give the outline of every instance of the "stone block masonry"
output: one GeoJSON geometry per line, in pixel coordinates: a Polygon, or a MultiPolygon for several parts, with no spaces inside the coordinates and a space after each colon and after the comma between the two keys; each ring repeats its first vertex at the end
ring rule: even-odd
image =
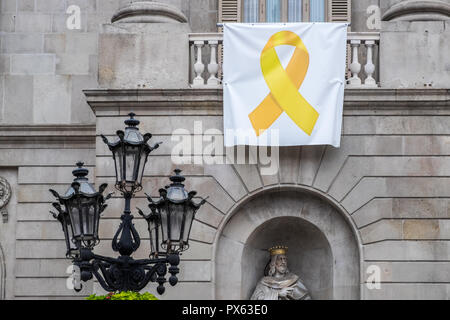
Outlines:
{"type": "MultiPolygon", "coordinates": [[[[355,272],[351,279],[361,278],[349,287],[350,280],[336,279],[332,292],[316,288],[316,297],[355,299],[448,299],[447,273],[440,273],[449,261],[449,227],[447,222],[450,194],[449,184],[448,111],[449,104],[448,89],[428,91],[409,100],[409,96],[422,90],[371,90],[351,89],[346,91],[342,144],[340,149],[324,146],[280,148],[279,172],[271,176],[262,176],[257,165],[198,165],[187,163],[181,166],[190,188],[210,197],[206,209],[200,211],[192,230],[193,248],[183,259],[215,266],[200,274],[186,267],[185,272],[194,287],[211,286],[198,297],[209,299],[247,299],[253,284],[253,267],[246,258],[254,245],[254,233],[269,227],[270,219],[290,217],[326,223],[335,218],[324,215],[326,206],[322,201],[334,204],[333,215],[340,215],[345,219],[324,228],[324,233],[340,240],[329,240],[336,262],[330,274],[342,274],[343,270],[355,272]],[[264,199],[275,199],[294,191],[299,193],[281,211],[271,207],[264,199]],[[380,289],[371,290],[366,286],[369,267],[376,265],[381,272],[380,289]],[[350,246],[350,239],[354,239],[360,253],[342,251],[350,246]],[[314,199],[315,207],[307,207],[309,199],[314,199]],[[345,253],[350,257],[343,260],[338,257],[345,253]],[[230,253],[234,262],[230,265],[230,253]]],[[[145,90],[86,90],[87,99],[97,115],[97,133],[113,134],[120,127],[131,107],[138,115],[141,131],[150,131],[158,141],[165,141],[169,144],[152,154],[144,179],[145,190],[155,195],[159,186],[164,185],[175,166],[171,161],[171,132],[179,127],[192,131],[194,119],[202,122],[204,128],[215,128],[222,130],[221,92],[217,90],[202,90],[202,96],[195,90],[145,90]],[[191,104],[194,97],[202,103],[191,104]],[[140,106],[132,105],[137,98],[140,106]],[[157,108],[163,102],[166,108],[157,108]]],[[[114,170],[107,151],[97,138],[96,163],[96,182],[114,181],[114,170]]],[[[190,295],[183,285],[176,289],[179,296],[190,295]]],[[[121,202],[115,201],[112,206],[120,211],[121,202]]],[[[305,268],[301,274],[313,278],[305,268]]],[[[139,206],[144,199],[139,197],[135,201],[139,206]]],[[[302,262],[293,268],[302,268],[302,262]]],[[[175,298],[168,290],[168,297],[175,298]]]]}
{"type": "MultiPolygon", "coordinates": [[[[278,171],[271,175],[261,175],[261,164],[181,164],[187,188],[209,198],[196,217],[191,233],[190,250],[182,255],[180,281],[176,288],[168,288],[163,299],[247,299],[267,260],[264,249],[276,242],[291,241],[292,252],[292,270],[305,277],[313,291],[313,298],[376,299],[449,299],[450,199],[450,97],[446,50],[449,22],[394,22],[381,30],[380,67],[381,88],[346,90],[341,149],[324,146],[281,148],[278,171]],[[375,266],[380,270],[380,289],[368,289],[368,270],[375,266]]],[[[71,180],[71,172],[76,161],[83,160],[96,184],[106,182],[113,192],[114,168],[110,154],[98,134],[113,135],[123,124],[126,114],[133,111],[141,122],[140,129],[154,134],[152,140],[165,142],[151,156],[144,173],[144,190],[153,195],[168,182],[168,177],[178,165],[172,163],[171,155],[175,142],[171,140],[174,129],[192,130],[196,121],[202,122],[204,130],[213,128],[223,130],[222,105],[223,99],[221,87],[193,89],[188,86],[189,58],[186,50],[192,35],[175,38],[159,30],[152,39],[138,34],[149,28],[134,26],[132,39],[116,24],[111,24],[111,18],[118,8],[130,0],[0,0],[0,175],[10,182],[12,189],[7,222],[0,221],[0,244],[3,250],[0,267],[0,299],[81,299],[92,291],[103,292],[93,280],[79,294],[65,287],[70,261],[65,259],[65,245],[60,227],[50,214],[52,197],[47,190],[51,188],[63,193],[71,180]],[[112,77],[99,86],[99,78],[110,75],[108,66],[117,66],[118,76],[123,78],[145,66],[144,75],[150,74],[149,61],[158,66],[166,82],[157,89],[144,89],[131,81],[119,83],[112,77]],[[72,4],[80,8],[80,29],[68,29],[66,9],[72,4]],[[115,51],[123,58],[138,44],[144,49],[122,64],[115,51]],[[101,43],[105,30],[116,37],[117,42],[101,43]],[[170,40],[177,41],[167,53],[170,40]]],[[[217,0],[159,0],[177,6],[188,19],[182,34],[216,32],[217,0]]],[[[102,218],[101,241],[95,252],[111,255],[111,241],[124,203],[114,195],[102,218]]],[[[366,5],[380,4],[378,0],[358,0],[354,6],[352,32],[364,32],[366,5]]],[[[134,221],[144,238],[136,257],[148,257],[149,245],[144,220],[137,217],[134,221]]],[[[132,207],[148,208],[143,191],[133,200],[132,207]]],[[[152,284],[143,290],[157,292],[152,284]]]]}
{"type": "MultiPolygon", "coordinates": [[[[6,270],[0,269],[0,298],[17,299],[80,299],[92,291],[93,284],[86,285],[80,295],[66,288],[67,268],[71,262],[64,258],[64,242],[61,237],[60,228],[49,213],[51,202],[47,190],[50,186],[62,191],[71,180],[70,173],[76,161],[83,159],[93,175],[95,171],[95,117],[82,91],[86,89],[98,87],[98,36],[102,24],[110,23],[113,15],[119,7],[128,4],[130,0],[0,0],[0,176],[6,177],[13,186],[13,196],[8,210],[10,214],[8,223],[0,223],[0,243],[5,254],[6,270]],[[65,12],[70,5],[78,6],[80,10],[80,29],[68,29],[67,20],[71,14],[65,12]],[[1,291],[7,293],[3,298],[1,291]],[[6,273],[7,279],[1,278],[6,273]]],[[[197,263],[195,259],[210,259],[212,236],[209,225],[217,225],[223,215],[210,206],[211,214],[199,218],[204,224],[192,234],[196,239],[185,263],[193,265],[187,269],[197,271],[180,275],[183,288],[201,292],[198,297],[204,297],[211,291],[210,278],[211,264],[197,263]],[[206,283],[198,286],[191,282],[197,279],[206,283]]],[[[214,31],[216,21],[210,21],[210,15],[217,12],[217,7],[208,4],[208,11],[202,14],[204,2],[183,0],[175,3],[191,20],[190,11],[195,12],[195,31],[214,31]]],[[[110,217],[115,217],[121,205],[113,202],[110,217]]],[[[107,225],[101,235],[110,239],[111,233],[107,225]]],[[[149,243],[145,239],[140,255],[144,255],[149,243]]],[[[111,219],[110,228],[116,228],[118,220],[111,219]]],[[[110,250],[108,245],[99,248],[99,252],[110,250]]],[[[173,298],[183,298],[173,290],[173,298]]],[[[176,69],[176,60],[172,66],[176,69]]]]}

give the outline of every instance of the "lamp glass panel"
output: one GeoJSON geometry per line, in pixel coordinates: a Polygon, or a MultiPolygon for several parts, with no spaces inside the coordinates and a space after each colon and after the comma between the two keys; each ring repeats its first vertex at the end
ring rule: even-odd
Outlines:
{"type": "Polygon", "coordinates": [[[140,168],[138,168],[139,172],[138,173],[137,182],[142,185],[142,181],[144,173],[145,167],[147,160],[148,155],[144,150],[144,148],[141,148],[140,159],[140,168]]]}
{"type": "Polygon", "coordinates": [[[83,229],[82,229],[84,237],[90,234],[89,230],[91,225],[92,225],[90,220],[89,213],[89,207],[85,205],[84,205],[81,207],[82,213],[83,229]]]}
{"type": "Polygon", "coordinates": [[[187,193],[184,188],[185,187],[179,186],[171,186],[168,191],[168,193],[167,197],[171,200],[175,202],[183,201],[187,199],[188,197],[187,193]]]}
{"type": "Polygon", "coordinates": [[[81,236],[81,224],[80,213],[78,205],[72,201],[73,202],[69,204],[69,211],[72,229],[74,238],[77,238],[81,236]]]}
{"type": "Polygon", "coordinates": [[[95,204],[95,199],[91,198],[89,199],[83,199],[83,222],[84,226],[83,230],[84,230],[85,239],[89,240],[93,238],[94,237],[94,233],[95,219],[96,217],[95,212],[96,207],[95,209],[96,202],[95,204]]]}
{"type": "Polygon", "coordinates": [[[96,198],[93,208],[94,212],[93,211],[94,219],[94,223],[93,232],[94,238],[98,239],[98,232],[100,216],[100,207],[99,200],[100,199],[96,198]]]}
{"type": "Polygon", "coordinates": [[[173,203],[169,203],[170,217],[170,233],[169,238],[173,243],[174,241],[178,242],[180,239],[182,224],[183,221],[184,203],[178,204],[173,203]]]}
{"type": "Polygon", "coordinates": [[[65,236],[66,240],[67,248],[69,252],[75,251],[78,249],[76,245],[73,240],[74,236],[73,230],[71,225],[69,216],[66,216],[62,219],[64,219],[64,225],[63,229],[65,236]]]}
{"type": "Polygon", "coordinates": [[[184,226],[182,238],[183,242],[187,244],[188,243],[190,231],[195,214],[195,209],[194,207],[190,205],[186,205],[185,223],[184,226]]]}
{"type": "Polygon", "coordinates": [[[160,225],[158,221],[158,216],[156,215],[152,215],[152,217],[149,222],[150,241],[151,245],[151,253],[154,254],[159,252],[159,245],[162,240],[161,229],[160,225]]]}
{"type": "Polygon", "coordinates": [[[115,162],[117,175],[116,180],[117,178],[117,182],[120,182],[124,180],[123,160],[123,150],[121,146],[119,146],[119,148],[118,146],[114,152],[113,150],[115,162]]]}
{"type": "Polygon", "coordinates": [[[166,243],[168,239],[168,233],[169,235],[168,228],[168,220],[169,222],[168,215],[168,206],[165,205],[167,204],[163,204],[160,211],[161,215],[161,219],[162,235],[162,243],[166,243]]]}
{"type": "Polygon", "coordinates": [[[142,141],[142,137],[139,132],[137,128],[127,128],[125,131],[126,140],[129,142],[134,143],[139,143],[142,141]]]}
{"type": "Polygon", "coordinates": [[[125,179],[128,185],[128,183],[134,184],[134,183],[137,179],[138,168],[139,164],[140,148],[139,146],[126,146],[126,164],[125,175],[126,175],[125,179]]]}

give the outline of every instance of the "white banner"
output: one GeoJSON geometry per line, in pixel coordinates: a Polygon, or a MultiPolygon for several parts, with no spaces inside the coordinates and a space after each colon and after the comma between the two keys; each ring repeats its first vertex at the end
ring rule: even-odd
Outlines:
{"type": "Polygon", "coordinates": [[[253,24],[233,23],[224,25],[224,56],[223,69],[225,146],[244,145],[274,146],[319,145],[329,144],[336,147],[340,146],[345,79],[347,23],[299,23],[253,24]]]}

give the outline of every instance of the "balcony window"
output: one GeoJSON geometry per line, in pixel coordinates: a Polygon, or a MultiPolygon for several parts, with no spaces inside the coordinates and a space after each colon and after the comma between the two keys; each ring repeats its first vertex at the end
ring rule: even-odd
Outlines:
{"type": "Polygon", "coordinates": [[[325,12],[326,8],[325,4],[325,0],[310,0],[310,8],[309,12],[310,18],[310,22],[324,22],[325,20],[325,12]]]}
{"type": "Polygon", "coordinates": [[[288,3],[288,13],[287,11],[288,17],[288,22],[301,22],[302,20],[302,10],[303,12],[302,0],[289,0],[288,3]]]}
{"type": "Polygon", "coordinates": [[[325,22],[326,20],[327,4],[325,0],[243,0],[242,17],[243,17],[242,21],[247,23],[262,22],[325,22]]]}

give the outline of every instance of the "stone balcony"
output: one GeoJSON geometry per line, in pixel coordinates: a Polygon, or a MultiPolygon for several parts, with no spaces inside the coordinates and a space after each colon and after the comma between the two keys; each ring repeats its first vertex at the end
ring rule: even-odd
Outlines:
{"type": "MultiPolygon", "coordinates": [[[[379,67],[378,56],[380,40],[380,32],[349,32],[347,39],[348,46],[347,61],[347,88],[358,88],[362,89],[375,88],[379,88],[379,67]]],[[[221,49],[223,38],[223,33],[189,33],[190,57],[190,86],[193,88],[221,88],[222,68],[222,62],[221,49]]]]}
{"type": "MultiPolygon", "coordinates": [[[[222,55],[223,33],[193,33],[183,14],[176,8],[151,2],[136,2],[129,8],[119,12],[113,23],[103,25],[99,34],[98,83],[101,89],[153,89],[157,90],[222,89],[222,55]]],[[[450,20],[427,21],[417,20],[395,20],[382,22],[378,32],[348,32],[347,41],[347,53],[346,88],[354,91],[379,89],[398,90],[448,89],[450,78],[448,57],[442,54],[450,50],[450,20]]]]}

